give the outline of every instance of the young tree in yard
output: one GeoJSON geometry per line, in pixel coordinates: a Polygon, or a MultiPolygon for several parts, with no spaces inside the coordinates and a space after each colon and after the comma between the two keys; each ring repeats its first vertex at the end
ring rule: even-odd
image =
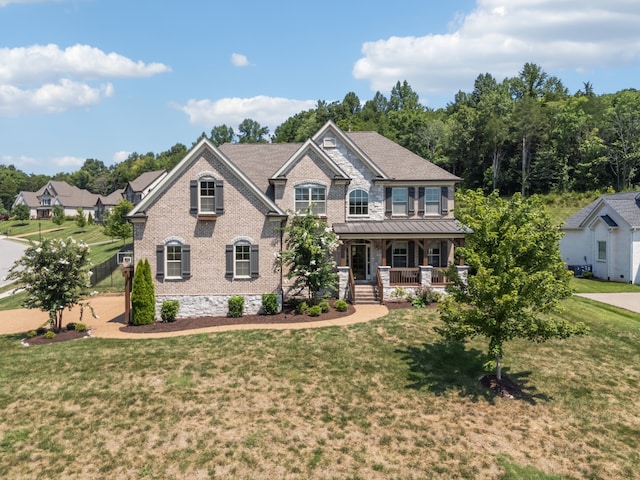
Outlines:
{"type": "Polygon", "coordinates": [[[52,326],[57,332],[61,329],[64,309],[69,308],[79,303],[82,297],[87,294],[89,286],[89,247],[83,243],[78,243],[70,238],[65,241],[61,239],[45,239],[38,245],[32,245],[27,248],[23,257],[15,262],[9,273],[8,278],[17,280],[27,293],[27,297],[22,306],[28,308],[36,308],[49,313],[52,326]]]}
{"type": "Polygon", "coordinates": [[[53,207],[52,218],[53,223],[59,226],[61,226],[65,221],[66,220],[64,210],[62,206],[58,205],[57,205],[53,207]]]}
{"type": "Polygon", "coordinates": [[[306,288],[308,292],[309,298],[314,298],[322,289],[336,291],[338,277],[335,271],[336,265],[332,255],[338,246],[339,242],[336,235],[326,222],[311,214],[309,209],[305,216],[294,216],[290,225],[284,228],[287,237],[285,241],[286,250],[282,252],[282,264],[288,268],[287,279],[295,278],[293,286],[301,291],[306,288]]]}
{"type": "Polygon", "coordinates": [[[155,295],[150,265],[147,259],[139,261],[135,270],[133,281],[131,298],[132,308],[132,323],[135,325],[144,325],[153,323],[155,320],[155,295]]]}
{"type": "MultiPolygon", "coordinates": [[[[496,191],[487,197],[479,190],[456,194],[456,218],[471,230],[465,241],[465,246],[456,248],[456,255],[464,258],[470,269],[466,280],[458,276],[454,265],[447,272],[453,282],[448,289],[449,294],[439,306],[443,327],[437,330],[446,338],[460,340],[482,335],[489,339],[488,355],[495,360],[496,378],[502,381],[503,343],[515,338],[524,338],[538,343],[554,337],[563,338],[588,331],[583,323],[573,324],[546,314],[556,309],[560,301],[570,296],[570,274],[560,257],[559,246],[560,233],[540,200],[535,197],[525,198],[516,193],[511,200],[501,199],[496,191]]],[[[487,365],[494,365],[492,359],[487,365]]]]}
{"type": "Polygon", "coordinates": [[[20,221],[24,221],[29,220],[30,212],[30,210],[28,206],[24,204],[19,204],[14,207],[11,212],[11,215],[15,217],[16,219],[20,221]]]}
{"type": "Polygon", "coordinates": [[[131,237],[133,233],[132,225],[127,221],[126,216],[133,207],[133,204],[125,199],[123,199],[109,212],[105,215],[104,224],[104,230],[105,234],[113,238],[119,238],[125,243],[127,238],[131,237]]]}
{"type": "Polygon", "coordinates": [[[86,226],[87,220],[81,207],[78,207],[77,211],[76,220],[76,225],[81,229],[82,229],[86,226]]]}

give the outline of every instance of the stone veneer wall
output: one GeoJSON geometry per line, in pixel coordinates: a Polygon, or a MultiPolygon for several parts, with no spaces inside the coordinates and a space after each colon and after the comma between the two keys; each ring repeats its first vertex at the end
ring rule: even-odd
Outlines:
{"type": "MultiPolygon", "coordinates": [[[[162,302],[168,300],[178,300],[180,304],[178,318],[189,318],[205,316],[227,316],[229,311],[228,306],[228,301],[233,295],[183,295],[173,296],[156,296],[156,318],[160,319],[160,314],[162,302]]],[[[241,295],[245,298],[244,314],[249,315],[258,314],[262,313],[262,294],[258,295],[241,295]]],[[[278,295],[279,310],[282,310],[282,296],[278,295]]]]}

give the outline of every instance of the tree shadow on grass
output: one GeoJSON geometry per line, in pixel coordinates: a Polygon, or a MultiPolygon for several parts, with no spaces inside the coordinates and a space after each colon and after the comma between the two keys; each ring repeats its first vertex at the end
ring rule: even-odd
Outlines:
{"type": "MultiPolygon", "coordinates": [[[[483,399],[492,403],[496,395],[490,390],[482,386],[479,381],[479,377],[485,372],[483,365],[486,359],[485,353],[476,349],[466,349],[464,344],[459,342],[450,342],[442,340],[432,344],[424,344],[420,347],[411,346],[396,351],[409,366],[408,383],[407,388],[419,390],[424,388],[438,396],[457,391],[459,396],[471,398],[474,402],[483,399]]],[[[525,372],[509,373],[508,368],[503,368],[503,375],[507,376],[521,387],[523,394],[520,398],[534,405],[539,400],[548,401],[550,397],[536,392],[536,388],[530,385],[528,380],[531,372],[525,372]]]]}

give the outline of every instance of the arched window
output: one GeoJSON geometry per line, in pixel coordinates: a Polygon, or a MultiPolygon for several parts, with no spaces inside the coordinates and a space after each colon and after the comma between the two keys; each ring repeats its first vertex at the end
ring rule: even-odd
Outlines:
{"type": "Polygon", "coordinates": [[[368,215],[368,192],[359,188],[358,190],[353,190],[349,195],[349,215],[368,215]]]}

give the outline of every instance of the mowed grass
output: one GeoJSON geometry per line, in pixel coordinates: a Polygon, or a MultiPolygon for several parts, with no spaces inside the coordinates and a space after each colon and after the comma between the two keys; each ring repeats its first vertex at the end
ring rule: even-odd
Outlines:
{"type": "Polygon", "coordinates": [[[576,297],[566,301],[564,316],[589,323],[591,334],[542,344],[514,341],[506,344],[505,373],[523,385],[529,400],[493,398],[475,382],[482,372],[484,341],[478,338],[465,346],[444,344],[433,331],[439,317],[434,309],[395,310],[381,319],[353,326],[293,331],[242,331],[151,340],[116,340],[92,339],[28,348],[20,346],[17,336],[0,337],[0,452],[0,478],[237,479],[426,479],[430,478],[509,479],[604,479],[637,478],[640,462],[640,326],[638,315],[576,297]]]}

